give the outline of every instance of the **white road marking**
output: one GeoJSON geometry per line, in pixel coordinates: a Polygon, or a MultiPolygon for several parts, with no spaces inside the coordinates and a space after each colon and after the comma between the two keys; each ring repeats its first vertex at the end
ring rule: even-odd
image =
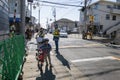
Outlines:
{"type": "Polygon", "coordinates": [[[105,45],[104,44],[100,44],[96,43],[97,44],[91,44],[79,45],[74,45],[64,46],[60,46],[60,48],[70,48],[75,47],[75,48],[79,47],[83,48],[81,47],[105,47],[105,45]]]}
{"type": "Polygon", "coordinates": [[[116,59],[112,56],[107,56],[105,57],[99,57],[91,58],[83,59],[71,60],[71,62],[75,63],[76,62],[80,62],[93,61],[97,61],[109,59],[112,60],[116,59]]]}

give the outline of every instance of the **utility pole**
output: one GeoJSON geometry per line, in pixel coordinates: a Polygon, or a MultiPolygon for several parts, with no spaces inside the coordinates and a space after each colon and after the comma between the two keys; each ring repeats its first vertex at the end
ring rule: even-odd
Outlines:
{"type": "Polygon", "coordinates": [[[25,38],[25,0],[21,0],[21,31],[20,29],[21,34],[23,34],[25,38]]]}
{"type": "Polygon", "coordinates": [[[39,26],[40,24],[40,5],[39,8],[39,14],[38,12],[39,16],[39,26]]]}
{"type": "Polygon", "coordinates": [[[87,27],[86,23],[87,19],[87,0],[85,0],[85,10],[84,14],[85,26],[85,32],[87,32],[87,27]]]}
{"type": "Polygon", "coordinates": [[[32,24],[32,2],[30,2],[30,28],[32,24]]]}
{"type": "Polygon", "coordinates": [[[38,5],[37,3],[39,10],[38,9],[38,14],[39,20],[38,18],[39,27],[41,27],[40,23],[41,25],[40,21],[41,23],[40,18],[40,3],[38,1],[38,5]]]}
{"type": "Polygon", "coordinates": [[[85,35],[87,32],[87,27],[86,23],[87,19],[87,0],[85,0],[84,5],[84,26],[82,34],[82,38],[85,39],[86,37],[86,35],[85,35]]]}
{"type": "Polygon", "coordinates": [[[54,21],[54,28],[57,27],[56,18],[56,9],[55,7],[53,11],[54,21]]]}
{"type": "Polygon", "coordinates": [[[40,11],[41,13],[40,8],[41,10],[40,6],[41,6],[39,2],[37,0],[37,2],[33,4],[34,6],[33,7],[35,10],[37,6],[38,8],[38,21],[39,29],[41,27],[40,22],[41,22],[40,19],[40,11]]]}

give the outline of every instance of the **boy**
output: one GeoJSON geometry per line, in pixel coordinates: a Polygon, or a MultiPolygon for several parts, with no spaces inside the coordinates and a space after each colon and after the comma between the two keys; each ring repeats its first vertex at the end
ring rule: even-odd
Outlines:
{"type": "Polygon", "coordinates": [[[40,47],[41,50],[42,48],[42,50],[45,54],[46,65],[48,65],[48,63],[47,58],[48,58],[50,66],[51,68],[52,66],[51,61],[50,52],[52,49],[51,45],[47,42],[49,42],[49,40],[50,39],[47,38],[43,39],[43,43],[40,47]]]}

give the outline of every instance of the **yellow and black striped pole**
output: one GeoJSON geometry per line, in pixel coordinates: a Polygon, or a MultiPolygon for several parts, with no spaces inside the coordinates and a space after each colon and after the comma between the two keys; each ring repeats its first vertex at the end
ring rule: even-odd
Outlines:
{"type": "Polygon", "coordinates": [[[13,15],[13,23],[10,27],[10,31],[11,29],[10,33],[10,37],[13,37],[15,34],[16,28],[15,24],[16,26],[16,16],[17,4],[18,1],[15,2],[15,7],[13,15]]]}
{"type": "Polygon", "coordinates": [[[14,25],[16,21],[16,16],[17,4],[17,0],[15,3],[14,15],[13,18],[14,25]]]}

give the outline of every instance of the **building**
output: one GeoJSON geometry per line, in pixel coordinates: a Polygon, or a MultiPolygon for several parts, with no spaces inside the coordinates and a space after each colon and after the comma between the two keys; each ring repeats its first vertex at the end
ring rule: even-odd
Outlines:
{"type": "Polygon", "coordinates": [[[120,0],[115,0],[118,2],[120,2],[120,0]]]}
{"type": "MultiPolygon", "coordinates": [[[[108,35],[112,37],[115,37],[116,33],[116,30],[119,28],[120,24],[120,3],[116,2],[114,2],[101,0],[99,1],[98,1],[94,3],[90,4],[92,5],[87,6],[87,25],[89,25],[92,19],[93,23],[91,24],[95,27],[94,28],[95,33],[101,34],[108,35]],[[114,28],[115,27],[117,28],[114,28]]],[[[80,11],[80,16],[81,14],[80,21],[82,23],[84,23],[84,12],[80,11]]]]}
{"type": "MultiPolygon", "coordinates": [[[[55,22],[58,26],[60,30],[63,30],[69,32],[67,33],[72,32],[72,29],[73,31],[76,27],[77,29],[77,24],[78,22],[77,21],[73,21],[65,18],[61,18],[63,19],[60,19],[55,22]]],[[[52,23],[52,28],[54,28],[54,23],[52,23]]]]}
{"type": "Polygon", "coordinates": [[[8,0],[0,0],[0,40],[2,40],[8,37],[9,29],[9,9],[8,0]]]}

